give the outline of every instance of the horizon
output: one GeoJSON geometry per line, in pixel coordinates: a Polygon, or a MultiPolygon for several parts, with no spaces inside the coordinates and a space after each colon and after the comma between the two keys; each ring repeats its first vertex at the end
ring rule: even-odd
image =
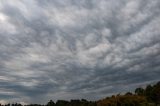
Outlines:
{"type": "MultiPolygon", "coordinates": [[[[115,105],[114,102],[115,101],[116,103],[125,104],[125,103],[128,104],[128,102],[131,106],[131,104],[147,105],[145,106],[151,105],[155,105],[155,106],[159,104],[159,94],[158,89],[160,89],[160,81],[157,82],[153,84],[149,84],[145,86],[136,88],[134,91],[135,92],[128,91],[122,94],[122,93],[115,94],[108,96],[105,97],[98,100],[87,100],[83,98],[79,99],[75,99],[65,100],[60,99],[55,101],[51,100],[48,100],[48,102],[41,104],[37,103],[33,103],[15,102],[11,102],[13,103],[2,101],[0,99],[0,105],[3,106],[59,106],[63,105],[64,106],[69,105],[70,106],[75,105],[88,105],[85,103],[88,103],[92,106],[100,106],[104,104],[102,103],[106,103],[106,105],[110,105],[108,103],[109,101],[115,105]],[[154,96],[155,97],[155,93],[157,96],[156,98],[151,98],[154,96]],[[118,103],[116,98],[118,98],[119,102],[118,103]],[[127,100],[127,97],[130,100],[130,101],[127,100]],[[66,104],[68,103],[68,105],[66,104]]],[[[118,104],[115,106],[119,106],[118,104]]]]}
{"type": "MultiPolygon", "coordinates": [[[[76,99],[76,98],[68,100],[64,100],[60,99],[56,100],[51,100],[51,99],[49,100],[45,103],[40,103],[42,104],[38,103],[31,103],[17,102],[13,101],[15,102],[9,102],[9,101],[7,102],[2,100],[2,102],[0,99],[0,105],[3,106],[14,106],[12,105],[16,106],[13,104],[17,104],[19,106],[18,104],[22,105],[23,106],[27,105],[30,106],[30,105],[32,106],[37,105],[35,106],[39,105],[44,106],[48,106],[48,103],[51,101],[55,103],[59,102],[60,101],[70,102],[73,101],[85,101],[93,103],[97,102],[96,103],[98,103],[100,101],[102,101],[108,98],[117,97],[115,98],[120,97],[124,97],[128,95],[129,96],[133,98],[134,96],[138,96],[142,98],[144,97],[147,98],[148,96],[149,95],[145,95],[147,94],[143,92],[143,95],[137,92],[136,90],[140,88],[141,89],[146,90],[145,92],[150,92],[151,94],[151,91],[154,92],[152,91],[154,87],[156,88],[155,84],[156,85],[158,85],[157,88],[158,89],[159,89],[159,85],[157,84],[160,84],[160,81],[150,84],[148,84],[144,86],[139,87],[135,89],[133,90],[135,91],[129,91],[121,93],[109,95],[110,96],[106,96],[97,100],[87,100],[83,98],[80,98],[76,99]],[[147,86],[148,88],[149,86],[153,87],[150,89],[150,91],[147,90],[147,86]]],[[[150,104],[154,104],[153,100],[152,103],[150,100],[150,104]]],[[[156,93],[158,93],[157,90],[156,93]]],[[[148,102],[149,104],[149,101],[148,102]]]]}
{"type": "Polygon", "coordinates": [[[134,89],[138,87],[144,87],[148,84],[153,84],[160,80],[160,4],[160,0],[123,0],[119,1],[113,0],[51,0],[1,0],[0,3],[0,102],[42,103],[46,103],[50,100],[64,100],[77,99],[98,100],[113,94],[124,93],[129,91],[133,92],[134,89]]]}

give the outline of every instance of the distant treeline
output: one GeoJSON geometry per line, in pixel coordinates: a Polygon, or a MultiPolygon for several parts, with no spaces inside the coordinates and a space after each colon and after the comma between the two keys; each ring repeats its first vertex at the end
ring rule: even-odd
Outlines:
{"type": "MultiPolygon", "coordinates": [[[[122,95],[121,94],[115,95],[110,96],[112,97],[107,97],[104,99],[96,101],[88,101],[84,99],[78,100],[72,100],[68,101],[64,100],[58,100],[55,104],[55,102],[51,100],[45,105],[36,104],[24,105],[25,106],[160,106],[160,82],[158,82],[158,83],[154,85],[149,85],[145,87],[147,88],[139,88],[135,89],[135,93],[127,92],[126,94],[122,95]]],[[[11,104],[1,105],[0,103],[0,106],[24,106],[22,105],[17,103],[15,104],[11,104]]]]}

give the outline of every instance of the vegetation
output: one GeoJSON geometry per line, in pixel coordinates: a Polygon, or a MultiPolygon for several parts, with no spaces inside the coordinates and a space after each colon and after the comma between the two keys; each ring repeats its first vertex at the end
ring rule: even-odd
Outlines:
{"type": "MultiPolygon", "coordinates": [[[[153,85],[149,85],[145,88],[137,88],[134,93],[128,92],[126,94],[122,95],[118,94],[119,95],[114,95],[110,97],[107,97],[104,99],[96,101],[88,101],[84,99],[78,100],[72,100],[68,101],[64,100],[59,100],[55,103],[51,100],[45,105],[36,104],[24,105],[27,106],[160,106],[160,82],[156,83],[158,84],[153,85]]],[[[17,104],[11,104],[1,105],[0,103],[0,106],[21,106],[23,105],[19,104],[15,103],[17,104]]]]}
{"type": "Polygon", "coordinates": [[[129,92],[124,95],[115,95],[117,96],[113,95],[112,97],[108,97],[102,100],[97,101],[97,106],[158,106],[158,105],[160,106],[160,82],[158,82],[158,83],[152,86],[153,85],[148,85],[145,89],[143,88],[139,88],[135,89],[135,93],[133,93],[133,94],[129,92]]]}

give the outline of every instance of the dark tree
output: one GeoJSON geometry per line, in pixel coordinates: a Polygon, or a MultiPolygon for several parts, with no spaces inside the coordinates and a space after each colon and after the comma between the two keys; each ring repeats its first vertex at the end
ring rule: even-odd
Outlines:
{"type": "Polygon", "coordinates": [[[138,88],[135,90],[135,94],[140,95],[140,96],[144,95],[144,91],[146,91],[142,88],[138,88]]]}
{"type": "Polygon", "coordinates": [[[153,88],[152,92],[151,93],[151,98],[156,104],[156,105],[160,104],[160,82],[158,82],[153,88]]]}
{"type": "Polygon", "coordinates": [[[55,106],[55,104],[51,99],[47,104],[47,106],[55,106]]]}

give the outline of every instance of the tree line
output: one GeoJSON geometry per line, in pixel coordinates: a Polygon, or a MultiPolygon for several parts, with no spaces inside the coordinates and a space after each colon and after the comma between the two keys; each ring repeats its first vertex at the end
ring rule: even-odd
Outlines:
{"type": "MultiPolygon", "coordinates": [[[[47,104],[43,105],[39,104],[35,104],[23,105],[26,106],[160,106],[160,82],[157,83],[153,85],[147,85],[146,88],[136,88],[134,93],[128,92],[127,93],[122,95],[123,94],[112,95],[111,97],[107,97],[103,99],[96,101],[88,101],[84,99],[78,100],[72,100],[68,101],[64,100],[58,100],[55,102],[52,100],[50,100],[47,104]]],[[[11,104],[1,105],[0,103],[0,106],[24,106],[21,104],[16,103],[15,104],[11,104]]]]}

